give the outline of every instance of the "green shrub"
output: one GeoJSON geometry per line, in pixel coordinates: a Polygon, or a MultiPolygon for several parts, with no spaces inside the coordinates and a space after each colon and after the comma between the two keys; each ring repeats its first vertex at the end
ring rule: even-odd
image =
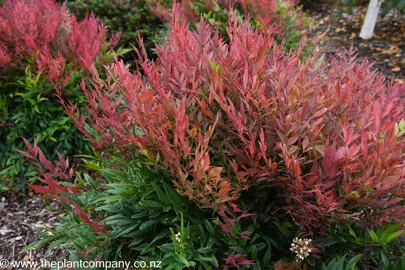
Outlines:
{"type": "MultiPolygon", "coordinates": [[[[63,108],[54,96],[54,84],[49,81],[46,77],[39,74],[35,75],[30,72],[30,67],[26,67],[25,75],[13,79],[9,78],[1,83],[0,96],[1,100],[0,109],[2,112],[0,115],[0,123],[4,123],[0,128],[0,178],[5,181],[2,185],[4,189],[7,186],[18,190],[26,188],[26,181],[35,174],[34,166],[27,166],[17,150],[24,148],[22,137],[29,137],[36,140],[42,146],[49,157],[56,158],[56,151],[66,156],[71,156],[75,153],[85,153],[90,151],[90,146],[84,136],[79,133],[72,123],[71,119],[65,114],[63,108]]],[[[79,84],[82,77],[82,73],[78,72],[72,77],[68,87],[63,90],[68,93],[68,98],[73,102],[81,105],[84,101],[84,96],[81,90],[75,86],[79,84]]],[[[13,75],[18,74],[17,70],[13,70],[13,75]]]]}
{"type": "Polygon", "coordinates": [[[110,31],[117,33],[120,32],[122,33],[119,45],[122,46],[128,47],[132,44],[135,44],[138,36],[138,31],[144,39],[149,54],[152,55],[151,50],[154,46],[154,42],[160,42],[166,31],[164,24],[157,16],[150,11],[149,6],[150,0],[74,0],[66,2],[68,7],[77,17],[82,19],[89,13],[93,12],[108,27],[110,31]]]}
{"type": "MultiPolygon", "coordinates": [[[[85,101],[84,95],[79,85],[82,80],[88,78],[90,66],[94,63],[102,64],[112,59],[112,55],[109,51],[111,45],[107,41],[107,29],[97,22],[94,17],[87,17],[79,22],[64,7],[59,5],[52,0],[19,0],[15,1],[7,0],[0,8],[0,123],[0,170],[1,188],[9,187],[19,189],[25,188],[25,183],[35,172],[32,166],[26,166],[23,159],[16,151],[23,146],[22,137],[29,137],[32,142],[35,138],[49,157],[56,157],[56,151],[66,156],[71,156],[75,153],[85,153],[90,151],[90,145],[84,136],[79,133],[72,123],[71,119],[64,114],[64,109],[58,101],[57,93],[80,107],[85,101]]],[[[117,42],[113,37],[111,43],[117,42]]]]}

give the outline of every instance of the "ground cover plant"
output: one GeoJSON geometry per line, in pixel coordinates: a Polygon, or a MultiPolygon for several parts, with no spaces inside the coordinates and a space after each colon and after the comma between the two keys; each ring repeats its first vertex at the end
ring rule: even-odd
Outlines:
{"type": "Polygon", "coordinates": [[[90,14],[79,22],[75,16],[70,14],[66,6],[58,4],[50,0],[41,1],[35,0],[28,1],[20,0],[17,1],[4,1],[0,9],[0,74],[1,78],[0,93],[0,177],[3,181],[1,187],[10,186],[19,189],[24,187],[29,174],[34,173],[31,166],[25,166],[24,161],[15,150],[23,148],[23,135],[33,141],[34,137],[48,155],[56,157],[55,150],[69,157],[74,153],[84,153],[90,151],[90,145],[86,140],[74,127],[69,117],[64,114],[63,108],[54,97],[58,88],[66,98],[79,105],[84,102],[84,94],[78,86],[82,79],[88,76],[88,68],[96,61],[100,66],[113,56],[108,51],[116,41],[115,37],[107,42],[107,29],[90,14]]]}
{"type": "Polygon", "coordinates": [[[62,96],[60,100],[77,127],[92,143],[96,150],[95,157],[83,156],[87,173],[77,173],[70,162],[62,157],[55,163],[47,159],[37,145],[26,142],[28,151],[21,153],[39,167],[41,185],[29,185],[35,191],[60,200],[67,214],[59,227],[33,246],[47,242],[70,249],[73,258],[100,259],[127,259],[140,258],[146,261],[161,260],[164,269],[286,269],[381,269],[404,269],[404,149],[405,145],[404,86],[385,80],[382,75],[371,71],[368,62],[358,63],[352,50],[326,64],[316,56],[300,61],[300,50],[287,55],[275,41],[270,28],[265,31],[256,30],[247,22],[239,22],[235,13],[230,14],[227,32],[228,43],[203,19],[191,31],[182,9],[175,9],[172,15],[171,29],[166,42],[156,48],[157,61],[149,61],[141,40],[138,51],[139,70],[133,71],[119,59],[104,68],[107,76],[104,80],[94,67],[90,69],[94,81],[81,83],[88,105],[84,115],[77,105],[62,96]]]}

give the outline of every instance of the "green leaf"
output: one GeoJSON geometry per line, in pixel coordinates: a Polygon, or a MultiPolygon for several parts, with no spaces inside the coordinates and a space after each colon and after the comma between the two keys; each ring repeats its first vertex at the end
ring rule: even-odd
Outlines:
{"type": "Polygon", "coordinates": [[[397,231],[398,227],[399,229],[403,224],[401,223],[397,223],[399,224],[395,224],[390,226],[384,230],[384,234],[388,234],[387,235],[393,232],[397,231]]]}
{"type": "Polygon", "coordinates": [[[123,215],[119,214],[112,216],[106,218],[106,221],[107,225],[120,225],[122,226],[130,224],[136,222],[136,221],[129,218],[123,215]]]}
{"type": "Polygon", "coordinates": [[[159,247],[159,250],[160,248],[163,252],[167,253],[171,253],[175,251],[173,243],[167,243],[169,244],[164,244],[159,247]]]}
{"type": "Polygon", "coordinates": [[[276,224],[276,225],[283,235],[287,237],[287,238],[290,237],[290,230],[287,229],[292,227],[292,225],[290,223],[286,222],[280,223],[275,221],[274,224],[276,224]]]}
{"type": "Polygon", "coordinates": [[[118,213],[122,211],[114,205],[103,205],[94,209],[97,211],[103,210],[110,213],[118,213]]]}
{"type": "Polygon", "coordinates": [[[210,257],[204,257],[200,254],[197,254],[197,258],[200,260],[198,261],[210,263],[212,262],[212,258],[210,257]]]}
{"type": "Polygon", "coordinates": [[[163,186],[166,193],[168,197],[168,198],[174,206],[181,207],[184,205],[182,199],[178,193],[170,186],[166,183],[163,183],[163,186]]]}
{"type": "Polygon", "coordinates": [[[145,240],[147,238],[140,237],[136,239],[131,242],[128,247],[132,247],[137,245],[145,240]]]}
{"type": "Polygon", "coordinates": [[[127,175],[119,171],[112,169],[108,169],[102,169],[100,170],[102,175],[109,181],[112,182],[114,182],[114,179],[118,180],[122,182],[128,182],[128,178],[127,175]]]}
{"type": "Polygon", "coordinates": [[[150,220],[148,221],[144,221],[146,222],[142,223],[140,227],[139,227],[141,230],[149,227],[156,223],[156,221],[154,220],[150,220]]]}
{"type": "Polygon", "coordinates": [[[211,256],[212,260],[212,264],[216,267],[217,267],[218,269],[219,265],[218,261],[214,254],[211,256]]]}
{"type": "Polygon", "coordinates": [[[239,246],[231,246],[230,249],[235,251],[241,254],[246,254],[246,253],[245,249],[239,246]]]}
{"type": "Polygon", "coordinates": [[[41,240],[39,241],[37,241],[30,244],[23,249],[23,252],[25,252],[36,248],[42,245],[42,243],[43,245],[45,241],[41,240]]]}
{"type": "Polygon", "coordinates": [[[387,258],[383,252],[380,253],[381,257],[381,260],[383,264],[384,270],[389,270],[390,266],[390,264],[387,258]]]}
{"type": "Polygon", "coordinates": [[[146,247],[142,249],[141,254],[142,255],[143,255],[155,249],[158,245],[158,244],[151,242],[151,243],[146,246],[146,247]]]}
{"type": "Polygon", "coordinates": [[[272,254],[271,250],[271,246],[270,244],[263,258],[263,261],[264,265],[268,265],[270,263],[272,254]]]}
{"type": "Polygon", "coordinates": [[[169,206],[170,204],[170,202],[167,196],[163,190],[158,186],[154,183],[152,181],[152,186],[153,186],[160,200],[164,205],[169,206]]]}
{"type": "Polygon", "coordinates": [[[124,236],[129,233],[136,229],[139,225],[140,224],[135,224],[133,225],[123,229],[116,232],[115,233],[114,237],[117,238],[121,236],[124,236]]]}
{"type": "Polygon", "coordinates": [[[210,234],[213,236],[215,235],[215,231],[214,228],[209,220],[205,220],[206,227],[210,234]]]}
{"type": "Polygon", "coordinates": [[[325,238],[321,241],[322,248],[323,247],[327,247],[335,244],[338,243],[342,242],[343,241],[339,239],[334,237],[327,237],[325,238]]]}
{"type": "Polygon", "coordinates": [[[177,254],[178,259],[187,267],[190,267],[191,265],[187,259],[183,256],[181,254],[177,254]]]}
{"type": "Polygon", "coordinates": [[[164,206],[159,202],[151,200],[142,200],[140,203],[141,205],[150,207],[155,208],[161,208],[164,206]]]}
{"type": "Polygon", "coordinates": [[[153,239],[151,243],[153,243],[163,238],[169,234],[170,234],[170,231],[168,230],[166,230],[160,233],[153,239]]]}
{"type": "Polygon", "coordinates": [[[105,201],[103,202],[107,204],[114,202],[119,201],[125,198],[123,195],[108,195],[110,196],[105,196],[97,199],[93,202],[96,203],[101,201],[105,201]]]}
{"type": "Polygon", "coordinates": [[[257,260],[257,255],[258,251],[256,245],[252,245],[254,246],[251,246],[251,250],[252,258],[253,260],[257,260]]]}
{"type": "Polygon", "coordinates": [[[347,264],[345,269],[348,270],[354,270],[356,265],[360,258],[361,258],[362,254],[359,254],[351,258],[347,264]]]}
{"type": "Polygon", "coordinates": [[[369,231],[369,235],[372,240],[373,243],[377,243],[379,239],[379,238],[375,232],[373,231],[369,231]]]}
{"type": "Polygon", "coordinates": [[[87,174],[84,174],[84,177],[87,183],[95,190],[98,188],[98,184],[97,182],[93,180],[91,176],[87,174]]]}
{"type": "Polygon", "coordinates": [[[145,217],[149,215],[146,213],[138,213],[131,216],[132,219],[140,219],[145,217]]]}
{"type": "Polygon", "coordinates": [[[395,232],[394,232],[388,235],[385,240],[384,243],[389,243],[398,238],[402,236],[403,236],[405,231],[404,230],[400,230],[395,232]]]}
{"type": "Polygon", "coordinates": [[[202,254],[207,253],[212,251],[212,248],[204,247],[197,249],[197,252],[202,253],[202,254]]]}

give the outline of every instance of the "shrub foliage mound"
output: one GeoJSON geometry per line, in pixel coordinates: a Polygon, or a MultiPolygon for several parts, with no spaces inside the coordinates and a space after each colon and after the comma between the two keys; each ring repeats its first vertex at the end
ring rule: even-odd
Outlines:
{"type": "MultiPolygon", "coordinates": [[[[288,53],[290,49],[298,48],[307,35],[307,29],[311,22],[292,1],[272,0],[253,1],[249,0],[228,1],[222,0],[188,0],[184,1],[138,0],[111,1],[107,0],[75,0],[66,2],[69,9],[80,18],[84,18],[88,12],[94,12],[112,32],[122,32],[120,45],[129,46],[136,43],[138,32],[143,36],[145,47],[150,57],[153,56],[154,42],[160,43],[162,39],[167,37],[167,26],[170,22],[173,2],[184,10],[184,19],[197,24],[201,16],[208,21],[226,37],[226,30],[228,19],[229,9],[236,9],[239,19],[250,22],[256,29],[264,29],[270,27],[275,27],[274,36],[279,44],[285,39],[284,50],[288,53]]],[[[309,43],[305,54],[311,53],[309,43]]]]}
{"type": "Polygon", "coordinates": [[[229,30],[230,42],[227,46],[218,34],[214,34],[205,22],[201,21],[197,32],[188,31],[184,22],[175,21],[168,43],[157,49],[159,60],[155,63],[144,60],[141,65],[145,74],[132,73],[119,61],[108,68],[108,82],[94,78],[93,88],[86,87],[84,91],[89,102],[87,123],[100,134],[95,137],[85,130],[84,123],[76,119],[74,107],[67,104],[68,112],[80,130],[99,147],[118,149],[124,158],[128,159],[134,151],[139,151],[170,173],[179,192],[203,207],[215,209],[224,219],[224,226],[228,231],[232,223],[228,215],[245,212],[239,202],[243,200],[243,192],[260,185],[260,192],[276,192],[276,198],[286,205],[282,209],[298,223],[311,231],[338,221],[366,216],[358,222],[380,223],[384,221],[398,221],[403,215],[404,207],[400,204],[404,187],[402,154],[405,141],[396,127],[404,116],[403,85],[384,85],[382,77],[368,71],[368,65],[355,65],[354,58],[335,59],[329,67],[322,65],[318,69],[312,59],[301,65],[296,55],[284,56],[269,36],[252,30],[248,24],[239,24],[232,20],[229,30]],[[136,128],[141,129],[141,135],[132,132],[136,128]]]}
{"type": "Polygon", "coordinates": [[[66,99],[63,104],[79,130],[90,140],[99,152],[97,159],[87,160],[88,174],[78,175],[61,156],[58,165],[48,161],[36,145],[27,144],[29,151],[22,153],[42,168],[41,185],[31,185],[34,190],[60,199],[72,215],[65,217],[62,227],[44,240],[66,243],[80,254],[92,255],[106,258],[141,258],[145,260],[162,259],[165,269],[210,269],[214,266],[261,269],[271,269],[277,260],[281,266],[296,255],[295,266],[304,265],[313,269],[352,269],[356,263],[365,268],[380,267],[381,260],[388,267],[403,267],[403,260],[396,262],[404,247],[402,226],[404,221],[404,152],[405,148],[404,101],[405,86],[384,82],[382,75],[370,71],[367,63],[357,64],[351,51],[327,64],[318,61],[316,56],[300,63],[299,51],[286,56],[273,39],[271,29],[266,32],[254,30],[249,23],[239,23],[234,12],[229,19],[228,44],[203,20],[191,31],[179,10],[175,10],[167,43],[157,47],[157,61],[149,61],[143,48],[138,51],[140,71],[131,71],[119,60],[106,67],[107,78],[102,80],[96,70],[92,69],[93,83],[82,85],[88,104],[86,115],[81,114],[76,105],[66,99]],[[313,240],[292,239],[296,236],[313,240]],[[321,260],[330,261],[322,266],[321,260]]]}
{"type": "MultiPolygon", "coordinates": [[[[51,0],[33,0],[29,1],[21,0],[14,1],[6,0],[0,8],[0,74],[2,82],[0,86],[0,178],[9,180],[9,184],[22,188],[26,178],[26,174],[33,173],[32,166],[26,168],[20,154],[15,151],[23,146],[22,136],[37,140],[44,148],[47,154],[55,155],[55,150],[69,156],[74,153],[89,151],[89,146],[84,137],[78,133],[69,117],[63,112],[63,108],[54,97],[56,87],[69,99],[78,104],[83,102],[84,96],[78,85],[82,78],[86,77],[86,70],[96,61],[102,64],[109,57],[107,53],[108,45],[106,41],[107,29],[96,21],[95,16],[89,16],[79,22],[67,9],[51,0]]],[[[115,37],[111,42],[116,43],[115,37]]]]}
{"type": "Polygon", "coordinates": [[[246,0],[199,0],[169,1],[153,0],[151,6],[151,10],[164,21],[170,22],[172,17],[172,11],[173,7],[182,9],[183,13],[183,19],[192,22],[192,26],[199,21],[201,16],[211,24],[214,29],[219,31],[224,39],[228,41],[227,28],[228,19],[230,10],[234,10],[237,14],[239,20],[249,22],[254,29],[266,31],[268,28],[272,28],[271,32],[278,44],[283,43],[282,49],[288,54],[291,49],[296,50],[304,41],[307,42],[303,55],[304,56],[312,53],[311,46],[307,39],[308,29],[311,23],[310,19],[304,14],[294,1],[274,0],[262,0],[258,1],[246,0]],[[171,4],[175,2],[174,6],[171,4]]]}
{"type": "MultiPolygon", "coordinates": [[[[145,46],[150,54],[152,54],[151,49],[154,48],[154,42],[159,42],[165,35],[166,30],[163,23],[150,9],[150,0],[74,0],[72,1],[67,1],[67,6],[74,14],[80,18],[85,18],[88,13],[91,12],[95,14],[112,32],[121,33],[120,45],[129,46],[136,43],[138,32],[142,35],[145,41],[145,46]]],[[[62,3],[64,1],[58,1],[62,3]]]]}

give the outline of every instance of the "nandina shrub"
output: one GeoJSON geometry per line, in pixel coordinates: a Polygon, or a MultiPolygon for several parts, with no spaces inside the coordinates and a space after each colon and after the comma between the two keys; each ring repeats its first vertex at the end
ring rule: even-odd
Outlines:
{"type": "Polygon", "coordinates": [[[155,0],[151,6],[152,11],[162,19],[167,22],[171,22],[171,15],[172,3],[176,2],[175,7],[183,9],[183,19],[193,23],[191,25],[199,22],[201,16],[212,25],[215,30],[219,30],[223,38],[228,41],[227,32],[227,27],[229,10],[235,10],[240,20],[247,21],[256,29],[266,31],[268,27],[273,28],[272,33],[278,44],[283,43],[283,49],[287,54],[291,49],[296,50],[304,41],[307,43],[301,55],[305,56],[312,53],[311,43],[307,38],[309,28],[311,24],[310,20],[300,9],[295,1],[273,0],[263,0],[259,1],[245,0],[197,0],[177,1],[165,1],[155,0]]]}
{"type": "Polygon", "coordinates": [[[102,64],[113,57],[108,49],[117,41],[114,35],[111,42],[107,42],[107,29],[91,15],[80,21],[70,14],[64,5],[61,6],[52,0],[20,0],[14,1],[6,0],[0,8],[0,74],[2,82],[0,88],[0,178],[7,180],[7,185],[23,189],[29,174],[34,173],[32,166],[25,167],[23,158],[15,151],[23,146],[22,136],[36,138],[47,154],[51,154],[54,158],[56,149],[66,156],[70,156],[74,153],[90,151],[90,145],[86,140],[74,127],[70,119],[63,112],[63,108],[54,97],[56,88],[63,92],[64,96],[80,106],[84,101],[84,96],[78,85],[82,78],[88,77],[87,69],[95,62],[102,64]]]}
{"type": "Polygon", "coordinates": [[[51,81],[54,81],[61,77],[65,80],[69,79],[64,72],[67,64],[73,65],[73,69],[87,69],[96,59],[105,48],[107,29],[95,19],[94,15],[89,16],[78,22],[74,15],[70,14],[65,5],[60,5],[52,0],[38,1],[40,0],[25,0],[11,1],[9,0],[4,2],[0,10],[0,29],[1,33],[0,42],[1,61],[0,65],[3,72],[20,65],[25,66],[23,61],[28,59],[32,60],[37,72],[48,75],[51,81]]]}
{"type": "MultiPolygon", "coordinates": [[[[69,115],[81,131],[105,157],[128,164],[141,158],[144,166],[152,166],[164,174],[163,183],[174,188],[194,206],[213,217],[222,239],[226,239],[229,246],[218,256],[227,255],[226,263],[230,265],[250,264],[260,249],[262,261],[269,261],[262,248],[276,248],[280,252],[276,258],[292,257],[288,244],[296,234],[313,239],[313,252],[328,257],[323,251],[338,240],[351,243],[352,250],[342,249],[333,254],[343,255],[347,252],[386,250],[388,242],[404,234],[399,228],[403,224],[404,200],[403,159],[405,126],[403,118],[404,86],[384,81],[382,75],[370,71],[370,65],[365,62],[358,64],[352,50],[326,64],[318,61],[316,56],[301,63],[298,51],[286,56],[270,34],[255,30],[247,23],[239,23],[231,16],[228,31],[229,45],[203,19],[194,31],[190,30],[186,22],[178,20],[176,11],[167,43],[157,48],[158,59],[154,62],[147,60],[145,50],[139,49],[141,71],[130,71],[120,60],[106,67],[107,79],[102,79],[96,70],[92,69],[93,83],[82,85],[88,102],[87,115],[81,115],[74,104],[61,98],[69,115]],[[277,228],[275,235],[283,235],[283,239],[277,241],[269,234],[275,231],[273,225],[277,228]],[[383,231],[374,232],[374,225],[380,225],[383,231]],[[252,235],[250,225],[260,231],[252,235]]],[[[69,183],[48,178],[43,180],[45,187],[32,187],[39,192],[54,195],[58,193],[54,186],[62,186],[68,194],[69,183]]],[[[114,188],[117,183],[124,182],[122,173],[110,172],[112,185],[100,185],[105,188],[114,188]]],[[[32,149],[26,156],[33,159],[42,157],[32,149]]],[[[82,205],[92,208],[88,200],[83,190],[82,205]]],[[[110,209],[112,198],[99,200],[106,203],[105,209],[110,209]]],[[[89,223],[89,217],[82,216],[82,223],[89,223]]],[[[42,158],[44,164],[52,171],[53,167],[42,158]]],[[[101,227],[104,221],[101,217],[96,224],[101,227]]],[[[89,185],[100,186],[88,178],[89,185]]]]}
{"type": "Polygon", "coordinates": [[[147,164],[147,160],[139,156],[128,163],[116,157],[108,156],[87,157],[84,161],[88,173],[79,173],[71,162],[60,155],[58,163],[48,160],[36,143],[32,145],[25,140],[28,152],[20,152],[37,166],[40,172],[37,180],[45,185],[29,185],[33,190],[49,198],[58,199],[61,203],[60,211],[64,214],[60,220],[60,225],[41,233],[42,238],[26,247],[25,252],[40,245],[48,244],[50,250],[56,247],[70,250],[69,260],[137,261],[143,261],[149,264],[155,262],[155,268],[172,269],[210,269],[214,267],[224,269],[247,266],[251,269],[266,269],[274,264],[274,260],[280,257],[280,248],[286,249],[286,236],[280,234],[276,224],[271,224],[259,226],[251,223],[243,224],[238,220],[233,227],[234,232],[246,227],[245,237],[240,239],[226,236],[212,216],[212,211],[202,211],[186,198],[179,195],[168,180],[167,175],[147,164]],[[278,249],[272,251],[272,245],[278,249]],[[248,256],[255,260],[247,259],[248,256]],[[248,236],[252,239],[247,241],[248,236]]]}
{"type": "Polygon", "coordinates": [[[248,23],[240,24],[232,17],[228,27],[229,45],[202,20],[195,32],[188,30],[186,22],[175,19],[167,43],[157,49],[158,60],[152,63],[144,59],[140,64],[144,74],[129,71],[125,65],[118,61],[107,67],[108,80],[101,80],[95,71],[93,85],[83,85],[88,102],[88,119],[77,116],[74,104],[65,103],[65,107],[77,126],[94,144],[95,148],[119,152],[126,160],[135,151],[156,162],[157,166],[171,174],[173,182],[179,192],[203,208],[214,209],[221,218],[224,231],[231,235],[231,226],[236,217],[255,218],[256,202],[249,200],[253,197],[278,205],[276,210],[265,213],[270,219],[275,215],[286,215],[308,233],[321,232],[333,224],[353,220],[357,225],[378,224],[403,221],[403,159],[404,137],[395,128],[404,116],[403,105],[404,86],[384,82],[382,75],[370,71],[367,63],[357,64],[352,51],[326,65],[311,58],[301,64],[297,53],[286,57],[274,42],[270,32],[266,34],[252,29],[248,23]],[[86,123],[99,133],[95,137],[84,127],[86,123]],[[133,132],[139,128],[141,135],[133,132]]]}

